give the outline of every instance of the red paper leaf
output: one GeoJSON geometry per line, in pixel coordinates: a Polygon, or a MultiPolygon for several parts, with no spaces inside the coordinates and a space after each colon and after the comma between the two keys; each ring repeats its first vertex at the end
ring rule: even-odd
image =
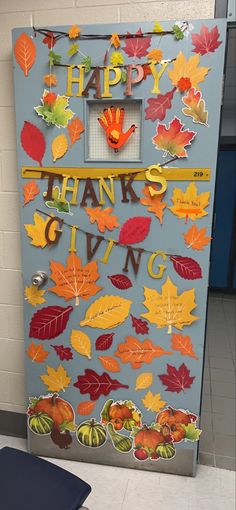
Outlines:
{"type": "Polygon", "coordinates": [[[53,32],[47,32],[47,34],[42,41],[44,43],[42,44],[47,44],[49,49],[53,48],[57,41],[55,36],[54,36],[53,32]]]}
{"type": "Polygon", "coordinates": [[[195,138],[197,132],[191,131],[188,129],[184,129],[184,126],[178,118],[174,117],[167,128],[165,124],[158,123],[156,129],[156,135],[152,139],[154,144],[158,150],[163,150],[171,155],[171,156],[186,157],[188,156],[185,146],[191,145],[191,141],[195,138]]]}
{"type": "Polygon", "coordinates": [[[131,280],[126,276],[122,274],[115,274],[117,275],[108,276],[113,286],[121,290],[125,290],[133,286],[131,280]]]}
{"type": "Polygon", "coordinates": [[[149,106],[145,109],[146,115],[145,120],[151,119],[150,120],[154,121],[158,119],[162,121],[165,118],[166,114],[166,110],[171,108],[172,106],[172,101],[174,93],[176,89],[176,87],[173,88],[173,89],[165,94],[160,94],[155,98],[149,98],[147,101],[149,106]]]}
{"type": "Polygon", "coordinates": [[[147,76],[152,74],[152,72],[149,64],[147,63],[142,65],[143,71],[143,80],[147,80],[146,79],[147,76]]]}
{"type": "Polygon", "coordinates": [[[125,46],[122,48],[129,57],[134,57],[139,58],[144,57],[147,53],[147,51],[151,43],[151,38],[149,37],[143,37],[142,31],[140,27],[136,34],[136,35],[140,37],[130,37],[131,35],[128,31],[127,33],[127,37],[125,40],[125,46]]]}
{"type": "Polygon", "coordinates": [[[149,333],[149,329],[147,321],[134,317],[131,313],[132,325],[132,326],[135,330],[137,335],[138,334],[143,334],[141,335],[147,334],[149,333]]]}
{"type": "Polygon", "coordinates": [[[218,40],[220,35],[218,29],[217,25],[210,30],[207,26],[203,25],[202,26],[200,30],[200,34],[192,34],[192,42],[195,47],[192,52],[199,53],[202,55],[213,52],[222,44],[222,43],[223,42],[218,40]]]}
{"type": "Polygon", "coordinates": [[[48,306],[37,311],[33,316],[30,323],[30,327],[29,336],[35,338],[43,340],[55,338],[59,335],[65,330],[70,314],[74,307],[70,306],[66,308],[59,306],[48,306]]]}
{"type": "Polygon", "coordinates": [[[24,150],[30,158],[38,162],[41,167],[42,165],[42,160],[45,152],[46,146],[45,139],[43,133],[33,124],[25,120],[21,133],[21,143],[24,150]]]}
{"type": "Polygon", "coordinates": [[[190,371],[184,363],[177,369],[172,365],[167,364],[167,374],[158,375],[162,382],[166,387],[166,391],[174,392],[179,393],[186,390],[186,389],[190,388],[196,376],[190,377],[190,371]]]}
{"type": "Polygon", "coordinates": [[[72,351],[70,347],[65,347],[62,345],[54,345],[50,346],[53,347],[55,349],[56,353],[59,357],[61,361],[65,361],[64,360],[68,361],[72,359],[73,359],[73,355],[72,351]]]}
{"type": "Polygon", "coordinates": [[[182,278],[189,280],[199,279],[202,278],[202,271],[200,265],[193,259],[188,257],[176,256],[170,256],[170,260],[173,262],[173,266],[178,275],[179,274],[182,278]]]}
{"type": "Polygon", "coordinates": [[[125,222],[120,231],[119,238],[119,244],[132,244],[140,242],[144,240],[147,236],[150,228],[151,218],[147,217],[135,217],[131,218],[125,222]]]}
{"type": "Polygon", "coordinates": [[[113,339],[114,333],[107,333],[109,334],[105,334],[98,337],[95,344],[96,348],[96,350],[100,350],[102,351],[106,350],[110,348],[113,342],[113,339]]]}
{"type": "Polygon", "coordinates": [[[93,370],[89,369],[85,369],[85,374],[77,377],[77,381],[73,386],[79,389],[82,395],[89,393],[91,400],[96,400],[102,395],[106,396],[112,391],[117,390],[121,388],[129,388],[129,385],[124,385],[115,379],[111,379],[110,375],[105,372],[101,375],[100,375],[93,370]]]}

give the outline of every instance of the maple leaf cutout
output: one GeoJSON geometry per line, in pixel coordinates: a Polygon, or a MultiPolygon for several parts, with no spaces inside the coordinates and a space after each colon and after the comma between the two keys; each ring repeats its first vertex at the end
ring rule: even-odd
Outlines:
{"type": "Polygon", "coordinates": [[[28,287],[25,287],[25,298],[28,302],[30,304],[35,307],[38,305],[42,304],[46,301],[43,297],[46,291],[38,288],[37,286],[33,285],[32,285],[28,287]]]}
{"type": "Polygon", "coordinates": [[[193,347],[191,343],[191,339],[189,336],[185,336],[181,334],[173,334],[171,340],[171,348],[174,350],[178,351],[184,356],[188,356],[198,360],[198,358],[195,353],[193,349],[193,347]]]}
{"type": "Polygon", "coordinates": [[[133,369],[137,369],[141,367],[143,363],[151,363],[156,356],[158,358],[164,355],[172,355],[173,353],[169,351],[166,351],[159,346],[154,345],[152,341],[148,339],[141,341],[136,338],[132,336],[127,336],[125,339],[125,343],[121,344],[118,344],[118,349],[115,353],[116,356],[119,357],[122,363],[130,363],[133,369]]]}
{"type": "Polygon", "coordinates": [[[169,128],[165,126],[167,125],[158,123],[156,129],[156,135],[152,139],[153,143],[156,147],[157,150],[163,150],[168,153],[172,156],[176,156],[180,158],[188,156],[185,146],[191,145],[191,142],[195,137],[197,133],[188,129],[183,130],[184,126],[176,116],[169,124],[169,128]]]}
{"type": "Polygon", "coordinates": [[[185,392],[185,390],[190,388],[196,376],[190,376],[190,371],[184,363],[178,369],[173,366],[167,364],[167,373],[165,374],[159,375],[159,377],[162,382],[166,387],[165,391],[180,393],[181,391],[185,392]]]}
{"type": "MultiPolygon", "coordinates": [[[[32,239],[30,244],[34,246],[44,248],[47,244],[47,242],[45,236],[45,231],[47,224],[50,220],[51,218],[44,219],[39,213],[35,212],[33,218],[34,216],[34,224],[25,224],[24,226],[26,230],[27,234],[27,236],[31,238],[32,239]]],[[[53,236],[57,228],[57,223],[55,222],[51,227],[51,235],[53,236]]]]}
{"type": "Polygon", "coordinates": [[[166,402],[167,401],[161,401],[161,397],[160,393],[159,393],[155,395],[150,391],[148,391],[145,396],[142,400],[143,403],[145,408],[149,411],[156,412],[158,412],[165,406],[166,402]]]}
{"type": "Polygon", "coordinates": [[[209,214],[205,209],[209,204],[210,196],[210,192],[203,192],[198,195],[198,190],[196,184],[193,182],[187,186],[185,193],[181,188],[174,188],[173,195],[171,199],[173,206],[168,207],[172,212],[174,214],[180,218],[185,218],[185,223],[187,223],[188,219],[194,220],[203,217],[209,214]]]}
{"type": "Polygon", "coordinates": [[[48,386],[48,391],[57,391],[55,392],[65,391],[69,385],[72,377],[68,377],[67,371],[66,371],[61,364],[57,368],[53,368],[49,366],[47,366],[47,374],[41,375],[40,376],[41,379],[46,386],[48,386]]]}
{"type": "Polygon", "coordinates": [[[190,116],[193,120],[194,123],[198,123],[204,125],[208,127],[207,121],[208,119],[208,112],[205,108],[205,102],[202,98],[202,95],[200,91],[196,91],[193,87],[191,88],[190,88],[187,95],[182,98],[182,102],[187,106],[187,108],[183,108],[182,111],[186,116],[190,116]]]}
{"type": "Polygon", "coordinates": [[[125,46],[123,47],[123,51],[130,57],[136,57],[140,59],[142,57],[146,56],[147,52],[148,49],[151,44],[151,37],[143,37],[143,33],[140,27],[136,34],[139,37],[132,37],[130,33],[128,31],[127,33],[127,37],[125,40],[125,46]]]}
{"type": "Polygon", "coordinates": [[[178,83],[181,78],[189,78],[192,87],[199,89],[199,83],[204,81],[207,74],[210,68],[204,67],[199,67],[200,59],[200,55],[196,55],[192,56],[187,60],[183,53],[180,51],[176,59],[173,64],[173,69],[168,71],[169,77],[173,85],[177,87],[178,83]]]}
{"type": "Polygon", "coordinates": [[[212,238],[210,236],[206,236],[206,234],[207,228],[198,229],[196,225],[194,223],[185,234],[184,232],[183,234],[184,240],[187,247],[197,251],[203,250],[205,246],[207,246],[212,238]]]}
{"type": "Polygon", "coordinates": [[[218,29],[217,25],[210,30],[207,26],[203,25],[202,25],[200,30],[200,34],[192,34],[192,42],[195,47],[192,51],[199,54],[204,55],[208,53],[213,53],[222,43],[223,42],[218,40],[220,35],[218,29]]]}
{"type": "Polygon", "coordinates": [[[178,295],[178,290],[169,277],[168,277],[162,287],[162,291],[160,294],[154,289],[144,287],[144,292],[145,300],[143,303],[146,308],[149,311],[141,315],[152,323],[156,324],[158,328],[168,327],[168,334],[172,333],[173,326],[177,329],[182,330],[184,326],[189,326],[195,321],[199,319],[199,317],[193,316],[190,312],[196,308],[195,297],[195,289],[191,289],[183,292],[182,294],[178,295]]]}
{"type": "Polygon", "coordinates": [[[29,182],[23,186],[23,192],[24,200],[23,204],[24,206],[28,204],[29,202],[34,200],[36,196],[40,193],[40,190],[36,182],[35,181],[31,181],[29,182]]]}
{"type": "Polygon", "coordinates": [[[116,216],[112,216],[111,214],[113,210],[113,209],[109,207],[104,209],[103,211],[101,207],[92,208],[86,207],[85,210],[87,213],[92,224],[96,222],[98,227],[98,230],[103,233],[104,233],[107,228],[110,232],[111,231],[116,227],[120,226],[117,220],[119,218],[116,216]]]}
{"type": "MultiPolygon", "coordinates": [[[[151,196],[149,189],[149,186],[145,186],[142,190],[143,195],[147,198],[140,198],[140,203],[143,205],[148,206],[147,210],[154,213],[157,219],[159,219],[161,226],[163,222],[163,214],[164,210],[167,205],[167,203],[162,201],[164,197],[165,193],[160,194],[151,196]]],[[[152,187],[155,190],[159,189],[158,188],[156,184],[153,184],[152,187]]]]}
{"type": "Polygon", "coordinates": [[[79,306],[79,297],[86,300],[98,293],[102,288],[95,283],[99,277],[97,262],[93,261],[83,266],[80,258],[75,255],[75,253],[71,253],[67,259],[66,266],[59,262],[52,261],[50,262],[51,274],[50,278],[54,281],[56,285],[48,290],[56,294],[57,296],[62,297],[67,301],[75,298],[75,305],[79,306]]]}
{"type": "Polygon", "coordinates": [[[32,361],[32,362],[41,363],[45,361],[49,354],[49,351],[44,350],[43,345],[41,344],[37,345],[33,342],[32,341],[28,348],[26,352],[28,356],[32,361]]]}

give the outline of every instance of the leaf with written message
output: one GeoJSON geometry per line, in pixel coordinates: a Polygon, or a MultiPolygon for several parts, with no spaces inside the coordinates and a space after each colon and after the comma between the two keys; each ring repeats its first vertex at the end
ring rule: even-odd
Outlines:
{"type": "MultiPolygon", "coordinates": [[[[167,206],[167,202],[163,202],[163,199],[165,195],[165,193],[160,194],[151,196],[149,189],[149,186],[145,186],[142,190],[142,192],[145,197],[146,198],[140,198],[140,203],[143,205],[147,206],[147,210],[154,213],[157,219],[159,219],[161,226],[163,222],[163,218],[164,210],[167,206]]],[[[153,183],[151,187],[155,190],[157,190],[157,185],[153,183]]]]}
{"type": "Polygon", "coordinates": [[[48,385],[48,391],[58,392],[63,391],[65,391],[68,386],[69,386],[71,379],[68,375],[66,371],[61,364],[57,368],[53,368],[49,366],[47,366],[47,374],[39,376],[47,387],[48,385]]]}
{"type": "Polygon", "coordinates": [[[184,363],[178,369],[171,365],[167,364],[167,373],[165,374],[159,375],[159,377],[162,382],[166,387],[165,391],[180,393],[181,391],[185,392],[185,390],[190,388],[196,376],[190,376],[190,371],[184,363]]]}
{"type": "Polygon", "coordinates": [[[222,43],[222,41],[219,41],[220,34],[219,33],[217,25],[215,25],[210,31],[209,29],[206,25],[202,25],[200,30],[200,34],[192,34],[192,42],[195,47],[192,51],[198,54],[203,55],[207,54],[208,53],[213,53],[222,43]]]}
{"type": "Polygon", "coordinates": [[[191,339],[189,336],[185,336],[181,334],[173,334],[171,340],[171,348],[174,350],[178,351],[184,356],[188,356],[198,360],[198,358],[195,353],[193,349],[193,347],[191,343],[191,339]]]}
{"type": "Polygon", "coordinates": [[[147,55],[147,51],[149,47],[151,44],[151,37],[143,37],[142,31],[140,27],[136,34],[139,37],[132,37],[130,33],[128,31],[127,36],[125,40],[125,46],[123,47],[123,51],[130,57],[134,57],[139,58],[143,57],[147,55]]]}
{"type": "Polygon", "coordinates": [[[56,337],[62,333],[65,329],[67,325],[71,311],[74,310],[72,306],[65,308],[58,306],[48,306],[37,311],[33,316],[30,323],[30,327],[29,336],[35,338],[43,340],[51,339],[56,337]]]}
{"type": "Polygon", "coordinates": [[[77,376],[77,380],[74,386],[79,389],[81,394],[83,395],[88,393],[90,395],[90,399],[94,401],[98,399],[102,395],[106,396],[112,391],[117,390],[123,388],[127,389],[129,385],[124,385],[117,380],[111,379],[110,375],[104,372],[102,375],[100,375],[92,369],[85,369],[84,375],[77,376]]]}
{"type": "Polygon", "coordinates": [[[86,312],[85,317],[80,323],[81,326],[89,326],[93,328],[110,329],[115,327],[123,323],[127,317],[129,313],[130,308],[132,301],[126,299],[119,296],[110,295],[106,295],[99,298],[93,303],[89,307],[86,312]]]}
{"type": "Polygon", "coordinates": [[[160,94],[155,98],[151,98],[147,99],[148,106],[145,109],[146,115],[145,119],[148,120],[156,121],[157,119],[161,121],[165,119],[167,109],[170,109],[172,106],[172,101],[174,93],[176,89],[176,87],[175,86],[172,90],[164,94],[160,94]]]}
{"type": "Polygon", "coordinates": [[[115,227],[119,227],[118,218],[117,216],[111,214],[113,211],[113,209],[109,207],[104,209],[100,207],[92,208],[86,207],[85,210],[89,217],[90,221],[93,225],[96,221],[98,229],[98,230],[103,233],[104,233],[106,229],[110,231],[112,231],[115,227]]]}
{"type": "Polygon", "coordinates": [[[37,345],[33,342],[32,341],[28,348],[26,352],[28,356],[32,361],[32,362],[41,363],[45,361],[49,354],[49,351],[44,350],[44,348],[42,344],[37,345]]]}
{"type": "Polygon", "coordinates": [[[141,367],[143,363],[151,363],[156,356],[158,358],[165,355],[172,355],[173,353],[169,351],[166,351],[159,346],[154,345],[152,341],[148,339],[141,341],[132,336],[127,336],[125,339],[125,343],[121,344],[118,344],[118,349],[115,353],[116,356],[119,357],[122,363],[130,363],[133,369],[137,369],[141,367]]]}
{"type": "Polygon", "coordinates": [[[190,248],[194,250],[198,250],[199,251],[204,249],[204,247],[208,245],[211,239],[211,237],[206,236],[207,229],[206,228],[198,229],[196,225],[194,223],[185,234],[184,232],[183,234],[184,238],[187,248],[190,248]]]}
{"type": "Polygon", "coordinates": [[[196,184],[193,182],[187,186],[185,193],[181,188],[174,188],[173,195],[171,199],[173,206],[169,207],[173,214],[174,214],[180,218],[185,218],[185,222],[187,223],[189,217],[192,221],[205,216],[209,213],[205,209],[209,204],[210,196],[210,192],[203,192],[198,195],[198,190],[196,184]]]}
{"type": "Polygon", "coordinates": [[[23,203],[24,206],[28,204],[29,202],[34,200],[36,196],[40,193],[40,190],[36,182],[35,181],[31,181],[27,183],[26,183],[23,187],[24,202],[23,203]]]}
{"type": "Polygon", "coordinates": [[[148,411],[157,412],[158,412],[164,407],[166,403],[165,401],[161,401],[161,397],[160,393],[159,393],[155,395],[150,391],[149,391],[142,400],[143,403],[145,407],[148,411]]]}
{"type": "Polygon", "coordinates": [[[195,138],[197,132],[191,131],[188,129],[184,129],[184,124],[176,117],[170,122],[168,127],[164,124],[157,123],[156,134],[152,139],[153,143],[156,147],[157,150],[163,150],[168,153],[172,156],[176,156],[180,158],[188,156],[185,146],[191,145],[191,141],[195,138]]]}

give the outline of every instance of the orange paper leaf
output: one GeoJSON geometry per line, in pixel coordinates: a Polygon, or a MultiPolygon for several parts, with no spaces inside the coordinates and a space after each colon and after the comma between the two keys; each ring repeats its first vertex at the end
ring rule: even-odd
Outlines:
{"type": "Polygon", "coordinates": [[[30,181],[23,186],[23,192],[24,200],[23,204],[24,206],[29,203],[29,202],[34,200],[34,199],[40,192],[40,190],[36,182],[34,181],[30,181]]]}
{"type": "Polygon", "coordinates": [[[211,237],[207,237],[206,234],[207,229],[206,228],[198,229],[196,225],[194,223],[185,234],[184,232],[183,235],[187,248],[191,248],[194,250],[199,250],[199,251],[204,249],[204,247],[208,245],[211,239],[211,237]]]}
{"type": "MultiPolygon", "coordinates": [[[[145,186],[142,190],[142,191],[146,198],[141,198],[139,202],[143,205],[148,206],[148,211],[153,212],[158,219],[160,220],[160,224],[164,223],[163,222],[163,212],[167,204],[167,203],[162,201],[164,197],[164,193],[157,195],[151,196],[149,189],[149,186],[145,186]]],[[[153,183],[152,188],[157,191],[157,185],[153,183]]]]}
{"type": "Polygon", "coordinates": [[[81,402],[77,407],[77,413],[81,415],[87,415],[91,414],[96,405],[96,400],[95,402],[89,401],[85,401],[87,402],[81,402]]]}
{"type": "Polygon", "coordinates": [[[152,49],[147,55],[148,60],[155,61],[153,62],[158,62],[162,60],[163,56],[163,54],[162,50],[158,49],[152,49]]]}
{"type": "Polygon", "coordinates": [[[197,132],[191,131],[188,129],[184,129],[184,126],[178,118],[174,117],[167,128],[165,124],[157,123],[156,134],[152,139],[153,143],[156,147],[157,150],[163,150],[168,153],[172,156],[176,156],[180,158],[188,156],[185,146],[191,145],[191,141],[195,138],[197,132]]]}
{"type": "Polygon", "coordinates": [[[196,184],[193,182],[187,186],[185,193],[181,188],[174,188],[173,195],[171,199],[173,206],[169,207],[173,214],[180,218],[185,218],[186,224],[189,217],[192,221],[205,216],[209,213],[205,209],[209,204],[210,196],[210,192],[203,192],[198,195],[198,190],[196,184]]]}
{"type": "Polygon", "coordinates": [[[154,345],[152,341],[148,339],[141,341],[136,338],[132,336],[126,336],[124,344],[118,344],[118,349],[115,353],[116,356],[120,358],[122,363],[130,363],[133,369],[137,369],[141,367],[143,363],[151,363],[156,356],[158,358],[164,355],[172,355],[173,353],[169,351],[166,351],[159,346],[154,345]]]}
{"type": "Polygon", "coordinates": [[[55,74],[46,74],[48,75],[44,75],[43,81],[44,79],[44,85],[45,83],[48,87],[55,86],[56,86],[58,82],[57,83],[57,78],[55,74]]]}
{"type": "Polygon", "coordinates": [[[120,46],[120,39],[118,34],[117,33],[113,33],[110,40],[110,44],[114,46],[117,50],[120,46]]]}
{"type": "Polygon", "coordinates": [[[198,360],[198,358],[195,353],[193,349],[193,347],[191,343],[191,339],[189,336],[185,336],[181,334],[173,334],[171,340],[171,348],[174,350],[178,351],[184,356],[188,356],[198,360]]]}
{"type": "Polygon", "coordinates": [[[52,292],[68,301],[74,298],[76,299],[75,304],[79,306],[79,297],[87,301],[92,296],[102,289],[95,283],[99,277],[97,262],[93,261],[83,266],[80,258],[73,253],[68,256],[66,266],[59,262],[52,261],[50,262],[51,274],[50,278],[54,281],[56,285],[48,290],[52,292]]]}
{"type": "Polygon", "coordinates": [[[112,372],[120,372],[120,366],[117,360],[110,356],[98,356],[98,358],[103,366],[105,370],[112,372]]]}
{"type": "Polygon", "coordinates": [[[112,216],[111,213],[114,210],[111,208],[107,208],[103,210],[102,209],[101,207],[91,208],[85,208],[85,209],[90,219],[90,223],[94,223],[97,222],[97,225],[100,232],[104,233],[106,229],[110,230],[111,231],[116,227],[120,226],[117,220],[118,216],[112,216]]]}
{"type": "Polygon", "coordinates": [[[69,30],[68,35],[69,35],[69,39],[74,39],[78,37],[80,35],[81,29],[75,24],[76,25],[72,25],[69,30]]]}
{"type": "Polygon", "coordinates": [[[14,52],[15,58],[17,62],[23,71],[26,77],[27,76],[28,76],[29,71],[33,65],[36,57],[36,47],[34,42],[24,31],[17,39],[14,48],[14,52]]]}
{"type": "Polygon", "coordinates": [[[71,145],[73,145],[76,141],[80,139],[80,134],[85,130],[83,122],[77,117],[73,119],[67,127],[69,135],[71,141],[71,145]]]}
{"type": "Polygon", "coordinates": [[[28,347],[27,351],[26,351],[29,358],[34,362],[40,363],[45,361],[49,354],[49,351],[44,350],[43,345],[41,344],[37,345],[33,342],[31,342],[31,343],[28,347]]]}

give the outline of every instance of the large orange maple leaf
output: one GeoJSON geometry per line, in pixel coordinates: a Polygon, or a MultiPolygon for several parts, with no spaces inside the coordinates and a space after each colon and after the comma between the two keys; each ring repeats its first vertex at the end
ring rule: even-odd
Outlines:
{"type": "Polygon", "coordinates": [[[152,139],[154,144],[157,150],[163,150],[167,152],[172,156],[183,157],[187,157],[188,155],[185,146],[190,145],[192,140],[196,137],[196,132],[188,130],[190,129],[183,130],[184,126],[176,116],[169,124],[169,128],[164,124],[158,124],[156,130],[156,135],[152,139]]]}
{"type": "Polygon", "coordinates": [[[93,261],[83,266],[80,258],[73,253],[72,253],[67,257],[67,262],[65,268],[61,262],[50,261],[51,274],[50,278],[54,281],[56,285],[48,290],[56,294],[57,296],[62,297],[67,301],[75,298],[75,305],[79,306],[79,297],[87,301],[92,296],[96,295],[102,288],[95,283],[100,276],[98,272],[97,262],[93,261]]]}

